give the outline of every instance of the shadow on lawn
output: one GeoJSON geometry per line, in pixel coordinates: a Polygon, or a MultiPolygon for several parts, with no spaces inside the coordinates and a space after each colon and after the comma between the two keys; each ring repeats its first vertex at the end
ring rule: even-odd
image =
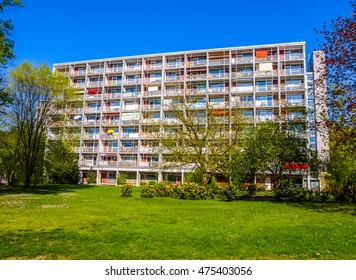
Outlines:
{"type": "Polygon", "coordinates": [[[328,213],[335,212],[342,212],[346,214],[356,215],[356,204],[351,204],[343,203],[345,204],[333,202],[323,202],[325,203],[319,202],[301,202],[299,203],[289,203],[290,205],[294,207],[307,209],[314,210],[320,212],[330,212],[328,213]]]}
{"type": "Polygon", "coordinates": [[[50,184],[46,185],[38,186],[33,186],[29,188],[25,188],[20,186],[19,187],[15,186],[7,187],[9,186],[1,187],[0,188],[0,196],[2,195],[15,194],[44,194],[42,195],[51,194],[57,194],[69,192],[74,192],[75,190],[82,189],[86,189],[96,187],[93,185],[89,185],[83,184],[79,185],[67,184],[50,184]]]}

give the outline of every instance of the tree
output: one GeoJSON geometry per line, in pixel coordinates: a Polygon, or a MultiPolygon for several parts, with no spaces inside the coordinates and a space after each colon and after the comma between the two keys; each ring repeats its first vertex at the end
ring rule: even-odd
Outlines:
{"type": "MultiPolygon", "coordinates": [[[[12,23],[11,19],[0,18],[0,70],[1,72],[14,57],[15,57],[13,51],[14,45],[14,41],[11,37],[14,27],[12,23]]],[[[9,7],[19,7],[23,6],[20,0],[4,0],[0,2],[0,13],[3,14],[5,10],[9,7]]],[[[4,104],[7,99],[6,91],[4,91],[4,86],[3,73],[0,73],[0,109],[4,104]]]]}
{"type": "Polygon", "coordinates": [[[165,104],[165,108],[167,115],[155,137],[160,144],[163,155],[163,169],[172,169],[177,167],[190,171],[194,170],[200,173],[203,185],[208,185],[215,176],[222,175],[228,180],[229,174],[228,163],[232,153],[238,145],[239,140],[242,135],[243,125],[241,113],[236,107],[232,108],[226,107],[225,103],[218,106],[208,102],[199,97],[193,96],[187,96],[184,98],[173,99],[169,104],[165,104]]]}
{"type": "Polygon", "coordinates": [[[61,184],[77,184],[80,178],[80,172],[78,164],[78,155],[73,150],[69,142],[67,142],[60,140],[53,141],[47,141],[47,149],[45,159],[45,167],[46,173],[50,182],[61,184]]]}
{"type": "Polygon", "coordinates": [[[19,166],[16,160],[16,146],[17,139],[16,135],[17,135],[15,131],[0,131],[0,169],[1,171],[0,175],[4,177],[10,186],[15,184],[19,170],[19,166]]]}
{"type": "Polygon", "coordinates": [[[293,175],[306,173],[308,168],[316,172],[316,154],[308,148],[308,142],[303,135],[303,131],[301,131],[299,126],[270,121],[265,121],[258,124],[249,131],[243,146],[243,152],[233,158],[231,167],[233,175],[233,179],[250,183],[254,183],[256,175],[271,176],[274,178],[274,189],[281,189],[286,178],[290,178],[293,175]]]}
{"type": "Polygon", "coordinates": [[[355,172],[354,164],[356,161],[356,146],[355,142],[356,136],[355,122],[356,102],[356,41],[355,37],[356,31],[356,0],[351,0],[350,3],[353,10],[349,17],[339,17],[328,24],[324,23],[323,29],[316,32],[323,37],[319,41],[322,52],[324,56],[322,61],[325,66],[325,71],[319,70],[319,77],[316,81],[317,85],[326,80],[326,98],[327,110],[324,111],[324,117],[321,121],[325,123],[328,130],[330,152],[329,150],[330,159],[328,163],[328,173],[327,178],[334,193],[338,194],[343,193],[347,196],[355,196],[356,190],[355,180],[354,176],[355,172]]]}
{"type": "Polygon", "coordinates": [[[12,103],[5,106],[6,114],[6,122],[10,130],[15,130],[17,135],[16,144],[16,160],[21,167],[23,182],[25,187],[29,187],[34,179],[34,175],[41,173],[43,171],[38,169],[42,164],[45,145],[45,139],[48,127],[53,123],[52,115],[59,115],[67,100],[74,97],[75,91],[71,88],[68,77],[56,72],[52,73],[47,65],[42,65],[37,68],[29,63],[25,62],[10,72],[10,74],[7,91],[12,103]]]}

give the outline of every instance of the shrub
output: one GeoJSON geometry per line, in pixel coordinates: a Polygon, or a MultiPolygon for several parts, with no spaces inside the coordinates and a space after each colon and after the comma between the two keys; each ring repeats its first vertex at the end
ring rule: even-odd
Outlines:
{"type": "Polygon", "coordinates": [[[120,186],[120,196],[123,197],[130,197],[132,196],[133,186],[128,184],[124,184],[120,186]]]}
{"type": "Polygon", "coordinates": [[[221,184],[219,191],[219,195],[222,201],[231,201],[238,200],[240,196],[240,190],[237,186],[230,182],[229,184],[225,183],[221,184]]]}
{"type": "Polygon", "coordinates": [[[299,187],[294,187],[293,184],[292,180],[288,179],[283,181],[280,188],[275,188],[274,191],[274,197],[278,200],[280,201],[297,202],[304,200],[307,196],[308,192],[305,188],[299,187]]]}
{"type": "Polygon", "coordinates": [[[257,191],[257,187],[256,184],[253,183],[251,184],[247,187],[248,195],[250,196],[255,195],[257,191]]]}
{"type": "Polygon", "coordinates": [[[117,185],[123,185],[127,183],[128,175],[124,173],[119,173],[117,177],[117,185]]]}
{"type": "Polygon", "coordinates": [[[155,196],[158,197],[170,197],[173,195],[174,191],[174,187],[169,183],[165,181],[161,181],[161,182],[155,184],[154,187],[155,196]]]}
{"type": "Polygon", "coordinates": [[[181,186],[177,186],[175,189],[175,194],[177,198],[184,199],[190,199],[194,200],[203,199],[209,199],[213,198],[213,193],[211,189],[209,187],[201,185],[192,182],[189,182],[185,183],[181,186]]]}
{"type": "Polygon", "coordinates": [[[96,184],[96,173],[94,171],[90,170],[87,174],[87,183],[90,184],[96,184]]]}
{"type": "Polygon", "coordinates": [[[208,184],[208,187],[212,190],[214,194],[218,194],[219,192],[219,186],[217,182],[217,180],[215,176],[212,176],[210,184],[208,184]]]}
{"type": "Polygon", "coordinates": [[[191,183],[202,184],[203,179],[200,170],[197,169],[192,172],[185,175],[185,180],[184,178],[185,183],[191,183]]]}
{"type": "Polygon", "coordinates": [[[155,189],[154,185],[145,183],[141,183],[141,197],[147,198],[151,198],[155,197],[155,189]]]}

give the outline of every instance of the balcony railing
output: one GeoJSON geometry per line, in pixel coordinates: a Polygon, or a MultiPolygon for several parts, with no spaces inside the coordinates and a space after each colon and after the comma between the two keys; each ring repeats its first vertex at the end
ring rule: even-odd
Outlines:
{"type": "Polygon", "coordinates": [[[301,53],[297,54],[288,54],[280,55],[280,60],[299,60],[304,59],[304,55],[301,53]]]}
{"type": "Polygon", "coordinates": [[[140,79],[128,79],[124,81],[124,84],[137,84],[141,83],[142,80],[140,79]]]}
{"type": "Polygon", "coordinates": [[[238,93],[249,92],[253,92],[253,86],[246,86],[242,87],[232,87],[230,91],[233,93],[237,93],[238,91],[238,93]]]}
{"type": "Polygon", "coordinates": [[[302,68],[298,69],[281,69],[280,72],[281,75],[297,75],[304,74],[304,69],[302,68]]]}
{"type": "Polygon", "coordinates": [[[121,122],[123,126],[132,125],[138,125],[139,121],[139,119],[133,119],[129,120],[122,120],[121,122]]]}
{"type": "Polygon", "coordinates": [[[229,64],[229,59],[227,58],[220,58],[218,59],[211,59],[209,60],[209,64],[210,66],[219,65],[229,64]]]}
{"type": "Polygon", "coordinates": [[[269,55],[271,56],[267,56],[263,58],[258,58],[254,59],[257,61],[255,62],[271,61],[277,60],[277,56],[275,55],[269,55]]]}
{"type": "Polygon", "coordinates": [[[157,91],[146,91],[145,90],[144,95],[150,97],[159,96],[161,95],[161,91],[159,90],[157,91]]]}
{"type": "Polygon", "coordinates": [[[251,63],[253,62],[253,58],[251,57],[244,57],[238,58],[240,57],[236,58],[235,59],[235,63],[251,63]]]}
{"type": "Polygon", "coordinates": [[[81,166],[95,166],[97,165],[97,161],[91,160],[82,160],[81,162],[81,166]]]}
{"type": "Polygon", "coordinates": [[[123,93],[122,96],[124,98],[134,98],[138,97],[140,92],[125,92],[127,93],[123,93]]]}
{"type": "Polygon", "coordinates": [[[103,95],[101,94],[86,94],[85,96],[84,94],[84,99],[87,100],[97,100],[101,99],[103,95]]]}
{"type": "Polygon", "coordinates": [[[277,70],[273,70],[271,71],[255,71],[255,76],[258,77],[267,77],[274,76],[278,75],[278,71],[277,70]]]}
{"type": "Polygon", "coordinates": [[[207,91],[210,93],[222,93],[229,92],[229,88],[227,87],[224,87],[220,88],[209,88],[207,91]]]}
{"type": "Polygon", "coordinates": [[[126,67],[126,71],[138,71],[142,70],[142,65],[127,65],[126,67]]]}
{"type": "Polygon", "coordinates": [[[115,67],[113,68],[107,68],[106,71],[108,73],[121,73],[123,69],[122,67],[115,67]]]}
{"type": "Polygon", "coordinates": [[[122,80],[109,80],[105,82],[105,85],[108,86],[117,86],[122,85],[122,80]]]}
{"type": "Polygon", "coordinates": [[[139,165],[140,168],[158,168],[159,166],[159,162],[140,162],[139,165]]]}
{"type": "Polygon", "coordinates": [[[157,153],[159,152],[159,148],[157,147],[141,147],[140,149],[140,153],[157,153]]]}
{"type": "Polygon", "coordinates": [[[98,147],[81,147],[81,152],[84,153],[97,153],[98,151],[98,147]]]}
{"type": "Polygon", "coordinates": [[[103,74],[104,73],[104,69],[102,68],[98,69],[89,69],[88,74],[103,74]]]}
{"type": "Polygon", "coordinates": [[[135,161],[123,161],[119,162],[117,166],[120,167],[132,168],[137,167],[137,162],[135,161]]]}
{"type": "Polygon", "coordinates": [[[98,162],[98,165],[101,166],[113,167],[117,167],[117,162],[115,161],[108,161],[102,160],[98,162]]]}
{"type": "Polygon", "coordinates": [[[102,125],[111,125],[115,126],[119,125],[120,121],[121,120],[103,120],[102,123],[102,125]]]}
{"type": "Polygon", "coordinates": [[[176,75],[178,76],[166,76],[165,79],[166,82],[172,82],[179,81],[184,79],[184,76],[176,75]]]}
{"type": "Polygon", "coordinates": [[[123,133],[121,137],[125,139],[138,139],[139,137],[139,133],[123,133]]]}
{"type": "Polygon", "coordinates": [[[138,149],[137,147],[120,147],[119,152],[122,153],[137,153],[138,149]]]}
{"type": "Polygon", "coordinates": [[[101,87],[103,84],[103,82],[101,81],[97,82],[89,82],[87,85],[87,87],[101,87]]]}
{"type": "Polygon", "coordinates": [[[120,111],[120,107],[115,107],[105,106],[107,107],[103,107],[103,111],[106,112],[118,112],[120,111]]]}
{"type": "Polygon", "coordinates": [[[104,94],[104,99],[120,99],[121,97],[121,93],[106,93],[108,94],[104,94]]]}
{"type": "Polygon", "coordinates": [[[162,105],[143,105],[142,108],[144,110],[149,110],[153,111],[160,110],[161,106],[162,105]]]}
{"type": "Polygon", "coordinates": [[[86,133],[82,134],[82,139],[99,139],[99,134],[93,134],[86,133]]]}
{"type": "Polygon", "coordinates": [[[305,84],[303,83],[301,84],[290,84],[288,85],[284,84],[280,85],[280,89],[283,90],[300,90],[305,88],[305,84]]]}
{"type": "Polygon", "coordinates": [[[249,78],[253,76],[253,71],[242,71],[240,72],[233,72],[232,74],[232,78],[249,78]]]}
{"type": "Polygon", "coordinates": [[[191,75],[187,75],[186,78],[188,80],[203,80],[207,78],[207,74],[193,74],[191,75]]]}
{"type": "Polygon", "coordinates": [[[217,74],[213,73],[210,73],[209,76],[209,78],[216,79],[229,78],[229,73],[215,73],[217,74]]]}

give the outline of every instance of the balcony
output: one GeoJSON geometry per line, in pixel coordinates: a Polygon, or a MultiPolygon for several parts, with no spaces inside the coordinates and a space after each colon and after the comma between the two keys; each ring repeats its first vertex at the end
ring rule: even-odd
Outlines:
{"type": "Polygon", "coordinates": [[[285,85],[287,84],[281,84],[280,87],[281,90],[304,90],[305,88],[305,84],[303,83],[301,84],[291,84],[285,85]]]}
{"type": "Polygon", "coordinates": [[[84,88],[85,87],[85,83],[74,83],[73,86],[75,88],[84,88]]]}
{"type": "Polygon", "coordinates": [[[118,133],[115,133],[111,134],[102,134],[100,135],[100,139],[105,140],[117,140],[119,135],[118,133]]]}
{"type": "Polygon", "coordinates": [[[102,121],[102,125],[113,126],[118,126],[120,124],[120,120],[116,119],[111,119],[113,120],[104,120],[102,121]]]}
{"type": "Polygon", "coordinates": [[[207,74],[190,74],[192,75],[187,75],[186,78],[188,80],[205,80],[207,78],[207,74]]]}
{"type": "Polygon", "coordinates": [[[97,153],[98,151],[98,147],[81,147],[81,152],[84,153],[97,153]]]}
{"type": "Polygon", "coordinates": [[[87,87],[95,88],[96,87],[101,87],[103,84],[103,82],[101,81],[97,82],[89,82],[87,85],[87,87]]]}
{"type": "Polygon", "coordinates": [[[122,126],[127,126],[138,125],[139,121],[139,119],[133,119],[129,120],[122,120],[121,122],[122,126]]]}
{"type": "Polygon", "coordinates": [[[101,100],[101,99],[103,95],[101,94],[85,94],[84,97],[85,100],[101,100]]]}
{"type": "Polygon", "coordinates": [[[103,112],[118,112],[120,111],[120,107],[118,107],[114,106],[116,107],[106,106],[104,107],[103,108],[103,112]]]}
{"type": "Polygon", "coordinates": [[[121,73],[123,69],[122,66],[121,67],[117,67],[107,68],[106,71],[108,73],[121,73]]]}
{"type": "Polygon", "coordinates": [[[94,121],[88,120],[83,122],[84,126],[99,126],[100,124],[100,120],[94,121]]]}
{"type": "Polygon", "coordinates": [[[122,161],[118,163],[117,167],[126,168],[132,168],[137,167],[137,162],[135,161],[122,161]]]}
{"type": "Polygon", "coordinates": [[[120,147],[119,152],[122,153],[136,153],[138,152],[138,148],[136,147],[120,147]]]}
{"type": "Polygon", "coordinates": [[[222,93],[229,92],[229,88],[227,87],[222,87],[218,88],[210,88],[208,89],[208,93],[222,93]]]}
{"type": "Polygon", "coordinates": [[[255,61],[257,62],[272,61],[278,60],[277,59],[277,55],[271,55],[261,58],[257,58],[256,56],[255,61]]]}
{"type": "Polygon", "coordinates": [[[162,78],[146,78],[145,80],[144,78],[144,83],[149,84],[153,84],[160,83],[162,82],[162,78]]]}
{"type": "Polygon", "coordinates": [[[112,161],[100,160],[98,163],[99,166],[108,167],[117,167],[117,163],[116,161],[112,161]]]}
{"type": "Polygon", "coordinates": [[[93,160],[82,160],[81,162],[81,166],[97,166],[97,161],[93,160]]]}
{"type": "Polygon", "coordinates": [[[142,70],[142,66],[141,64],[137,64],[133,65],[130,64],[126,66],[126,71],[140,71],[142,70]]]}
{"type": "Polygon", "coordinates": [[[145,91],[144,94],[146,97],[154,97],[161,96],[161,91],[159,90],[155,91],[145,91]]]}
{"type": "Polygon", "coordinates": [[[141,168],[158,168],[159,166],[159,162],[140,162],[138,167],[141,168]]]}
{"type": "Polygon", "coordinates": [[[207,90],[208,89],[201,89],[193,88],[191,89],[187,89],[186,92],[188,94],[195,95],[206,94],[207,90]]]}
{"type": "Polygon", "coordinates": [[[166,64],[166,68],[169,69],[175,68],[179,68],[184,66],[184,63],[181,61],[172,61],[174,62],[169,62],[166,64]]]}
{"type": "Polygon", "coordinates": [[[281,75],[299,75],[304,74],[304,69],[302,68],[298,69],[281,69],[280,72],[281,75]]]}
{"type": "Polygon", "coordinates": [[[104,99],[120,99],[121,97],[121,93],[108,93],[104,94],[104,99]]]}
{"type": "Polygon", "coordinates": [[[125,92],[127,93],[123,93],[122,96],[124,98],[135,98],[139,97],[140,92],[125,92]]]}
{"type": "Polygon", "coordinates": [[[123,106],[122,111],[135,111],[140,110],[140,105],[137,105],[133,106],[123,106]]]}
{"type": "Polygon", "coordinates": [[[170,96],[172,96],[183,95],[183,91],[182,91],[178,89],[179,90],[167,90],[165,91],[165,95],[170,96]]]}
{"type": "Polygon", "coordinates": [[[124,81],[124,84],[128,85],[137,84],[141,83],[142,79],[138,78],[136,79],[128,79],[124,81]]]}
{"type": "Polygon", "coordinates": [[[161,105],[159,104],[155,105],[143,105],[142,108],[143,110],[154,111],[159,111],[161,109],[161,105]]]}
{"type": "Polygon", "coordinates": [[[138,139],[139,137],[139,133],[123,133],[121,136],[121,138],[126,139],[138,139]]]}
{"type": "Polygon", "coordinates": [[[95,139],[99,139],[99,134],[93,134],[87,133],[83,133],[82,135],[82,139],[84,140],[95,139]]]}
{"type": "Polygon", "coordinates": [[[209,78],[214,79],[220,79],[229,78],[229,73],[210,73],[209,76],[209,78]]]}
{"type": "Polygon", "coordinates": [[[118,86],[122,85],[122,80],[109,80],[105,82],[105,86],[118,86]]]}
{"type": "Polygon", "coordinates": [[[88,74],[102,74],[104,73],[104,69],[102,68],[96,68],[94,69],[89,69],[88,74]]]}
{"type": "Polygon", "coordinates": [[[304,55],[301,53],[298,53],[294,54],[288,54],[280,55],[280,60],[302,60],[304,59],[304,55]]]}
{"type": "Polygon", "coordinates": [[[224,108],[229,106],[229,103],[227,102],[209,102],[209,107],[212,108],[224,108]]]}
{"type": "Polygon", "coordinates": [[[143,118],[142,120],[142,124],[155,124],[160,122],[162,120],[159,118],[143,118]]]}
{"type": "MultiPolygon", "coordinates": [[[[252,63],[253,62],[253,58],[252,56],[250,57],[239,57],[235,58],[235,63],[240,64],[252,63]]],[[[232,63],[234,63],[234,59],[232,59],[232,63]]]]}
{"type": "Polygon", "coordinates": [[[241,71],[239,72],[233,72],[232,74],[232,78],[252,78],[253,74],[253,71],[241,71]]]}
{"type": "Polygon", "coordinates": [[[182,80],[184,80],[184,76],[178,75],[174,76],[166,76],[165,78],[165,82],[174,82],[182,80]]]}
{"type": "Polygon", "coordinates": [[[240,86],[231,88],[231,92],[234,93],[234,92],[239,93],[246,93],[253,92],[253,87],[252,85],[250,86],[240,86]]]}
{"type": "Polygon", "coordinates": [[[157,147],[141,147],[140,149],[140,153],[153,153],[157,154],[159,152],[159,148],[157,147]]]}
{"type": "Polygon", "coordinates": [[[224,65],[229,64],[229,59],[227,58],[221,58],[217,59],[210,59],[209,61],[209,65],[211,66],[220,65],[224,65]]]}
{"type": "Polygon", "coordinates": [[[258,77],[267,77],[276,76],[278,75],[278,71],[277,70],[273,70],[271,71],[255,71],[255,76],[258,77]]]}

